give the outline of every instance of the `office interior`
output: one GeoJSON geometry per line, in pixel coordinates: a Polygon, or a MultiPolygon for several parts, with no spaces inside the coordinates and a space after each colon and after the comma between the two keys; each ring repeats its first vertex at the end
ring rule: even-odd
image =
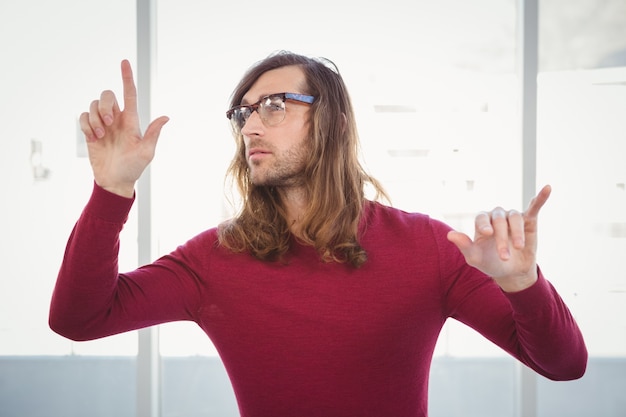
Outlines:
{"type": "Polygon", "coordinates": [[[2,190],[0,251],[5,269],[0,280],[0,417],[142,416],[159,417],[236,417],[237,407],[228,378],[211,343],[195,324],[175,323],[87,342],[72,342],[53,333],[46,324],[50,297],[69,234],[92,190],[92,176],[77,118],[105,88],[121,93],[120,60],[129,59],[134,66],[148,117],[169,116],[143,189],[147,212],[134,207],[122,236],[121,271],[168,252],[202,230],[215,225],[233,213],[229,193],[223,177],[234,149],[225,112],[233,87],[251,64],[280,49],[329,58],[337,64],[351,91],[359,125],[364,165],[387,189],[394,206],[430,215],[471,234],[475,213],[497,206],[524,208],[533,192],[548,183],[554,191],[540,217],[539,264],[571,309],[584,334],[591,357],[586,375],[578,381],[554,382],[531,373],[473,331],[450,320],[441,333],[431,372],[428,413],[432,417],[538,417],[581,416],[624,417],[626,408],[626,146],[626,0],[421,0],[289,2],[285,0],[221,2],[194,0],[71,0],[16,2],[0,1],[0,49],[3,61],[0,71],[0,169],[2,190]]]}

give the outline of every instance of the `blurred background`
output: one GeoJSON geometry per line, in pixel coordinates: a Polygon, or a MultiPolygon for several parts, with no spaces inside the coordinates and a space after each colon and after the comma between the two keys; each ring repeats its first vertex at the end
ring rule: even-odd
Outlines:
{"type": "MultiPolygon", "coordinates": [[[[520,87],[520,25],[523,0],[420,0],[288,2],[284,0],[221,2],[194,0],[153,0],[156,45],[151,94],[152,117],[167,114],[171,120],[164,129],[151,170],[150,252],[153,258],[166,253],[204,229],[209,228],[231,215],[223,176],[234,149],[225,113],[232,90],[249,65],[280,49],[329,58],[337,64],[351,92],[360,129],[363,164],[385,185],[395,207],[429,214],[471,234],[475,212],[498,206],[524,208],[523,184],[552,185],[553,194],[541,214],[539,260],[542,269],[567,302],[584,333],[591,357],[588,374],[580,381],[555,383],[538,377],[531,384],[529,416],[626,416],[626,151],[626,0],[538,0],[536,150],[530,175],[524,167],[523,91],[520,87]]],[[[125,0],[71,0],[15,2],[0,0],[0,176],[2,183],[0,255],[5,268],[0,278],[0,416],[138,416],[138,332],[78,344],[55,335],[46,325],[50,297],[69,234],[91,192],[93,180],[77,118],[105,88],[121,94],[120,61],[127,58],[137,67],[137,3],[125,0]]],[[[431,375],[430,416],[520,416],[521,373],[514,361],[470,329],[449,320],[441,334],[431,375]]],[[[159,369],[156,414],[164,416],[237,416],[237,410],[229,381],[211,343],[195,324],[175,323],[159,326],[155,342],[159,369]]],[[[138,267],[140,217],[135,206],[122,236],[120,270],[138,267]]]]}

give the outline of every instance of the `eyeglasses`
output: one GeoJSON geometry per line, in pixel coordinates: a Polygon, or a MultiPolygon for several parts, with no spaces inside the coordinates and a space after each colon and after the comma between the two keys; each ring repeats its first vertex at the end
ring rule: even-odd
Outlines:
{"type": "Polygon", "coordinates": [[[315,97],[307,95],[292,93],[276,93],[264,97],[254,104],[236,106],[230,109],[226,113],[226,117],[230,120],[233,127],[236,132],[240,132],[243,127],[254,111],[258,113],[264,123],[269,126],[275,126],[282,122],[285,118],[285,101],[290,100],[308,104],[313,104],[315,97]]]}

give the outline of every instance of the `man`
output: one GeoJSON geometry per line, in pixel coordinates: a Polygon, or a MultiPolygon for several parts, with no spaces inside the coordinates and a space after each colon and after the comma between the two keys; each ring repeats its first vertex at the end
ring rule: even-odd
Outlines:
{"type": "Polygon", "coordinates": [[[271,56],[251,68],[234,91],[228,114],[238,146],[229,170],[242,194],[242,209],[235,218],[200,234],[152,264],[120,275],[117,270],[118,237],[133,201],[135,183],[154,155],[155,145],[167,117],[156,118],[141,136],[137,115],[136,92],[129,62],[122,62],[125,109],[121,110],[113,93],[106,90],[79,119],[87,141],[95,181],[93,193],[71,235],[52,300],[49,325],[58,333],[76,340],[86,340],[176,320],[195,321],[213,341],[230,376],[242,416],[377,416],[414,417],[427,415],[428,376],[434,347],[445,320],[452,317],[466,324],[542,375],[558,381],[582,377],[588,357],[583,338],[567,307],[536,265],[537,217],[551,190],[545,186],[524,213],[497,208],[477,216],[474,240],[423,214],[407,213],[364,198],[365,183],[384,195],[381,186],[361,168],[357,156],[358,139],[351,103],[342,78],[331,62],[283,52],[271,56]]]}

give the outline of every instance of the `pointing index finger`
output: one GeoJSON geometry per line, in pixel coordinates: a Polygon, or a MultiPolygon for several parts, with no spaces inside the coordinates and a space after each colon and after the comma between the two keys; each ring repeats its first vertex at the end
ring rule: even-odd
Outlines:
{"type": "Polygon", "coordinates": [[[549,185],[545,185],[540,191],[537,195],[530,203],[525,213],[525,217],[529,218],[533,218],[537,217],[540,210],[543,206],[549,197],[551,192],[551,188],[549,185]]]}
{"type": "Polygon", "coordinates": [[[129,60],[123,60],[121,66],[122,77],[123,83],[124,105],[124,111],[128,111],[133,113],[137,113],[137,92],[136,87],[134,82],[132,69],[129,60]]]}

